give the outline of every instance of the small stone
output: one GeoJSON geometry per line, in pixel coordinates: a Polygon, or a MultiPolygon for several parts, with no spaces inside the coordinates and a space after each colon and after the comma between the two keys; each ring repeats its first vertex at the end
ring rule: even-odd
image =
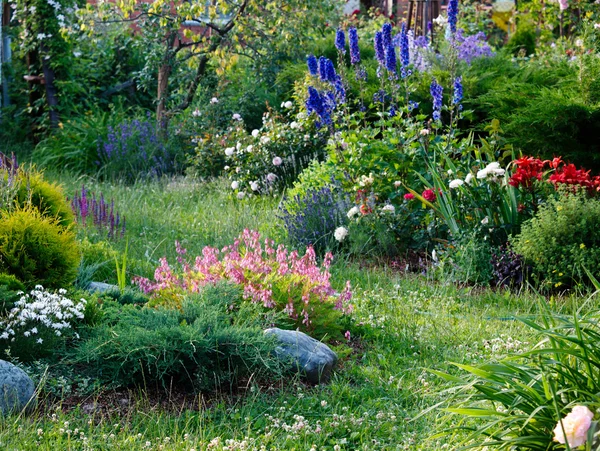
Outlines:
{"type": "Polygon", "coordinates": [[[96,293],[94,292],[102,293],[114,291],[119,291],[119,290],[118,286],[106,283],[100,282],[90,282],[88,289],[89,293],[96,293]]]}
{"type": "Polygon", "coordinates": [[[24,371],[12,364],[0,359],[0,413],[5,414],[12,412],[18,412],[33,405],[35,386],[32,380],[24,371]]]}
{"type": "Polygon", "coordinates": [[[265,334],[270,334],[275,335],[280,343],[275,350],[275,355],[282,361],[289,365],[289,369],[304,376],[311,384],[320,384],[329,382],[333,368],[337,362],[338,358],[336,354],[325,344],[314,339],[302,332],[298,331],[283,330],[278,328],[265,329],[265,334]]]}

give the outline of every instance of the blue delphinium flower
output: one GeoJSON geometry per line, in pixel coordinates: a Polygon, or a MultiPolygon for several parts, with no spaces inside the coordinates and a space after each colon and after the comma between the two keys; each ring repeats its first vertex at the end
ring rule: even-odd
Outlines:
{"type": "Polygon", "coordinates": [[[321,81],[327,81],[327,73],[328,69],[327,68],[327,64],[328,58],[321,56],[318,60],[318,74],[321,81]]]}
{"type": "Polygon", "coordinates": [[[385,64],[386,68],[390,75],[390,78],[394,78],[396,74],[397,68],[397,62],[395,50],[394,46],[390,44],[390,45],[385,48],[385,64]]]}
{"type": "Polygon", "coordinates": [[[326,59],[326,81],[327,81],[333,84],[335,83],[338,77],[336,72],[335,67],[332,61],[328,59],[326,59]]]}
{"type": "Polygon", "coordinates": [[[352,65],[356,65],[356,64],[360,63],[360,51],[359,46],[357,29],[353,27],[348,30],[349,45],[350,53],[350,60],[352,65]]]}
{"type": "Polygon", "coordinates": [[[408,110],[411,111],[412,111],[418,108],[419,106],[419,102],[413,101],[409,101],[408,106],[408,110]]]}
{"type": "Polygon", "coordinates": [[[314,55],[310,55],[308,56],[307,57],[307,65],[311,76],[317,76],[318,72],[318,63],[316,58],[314,55]]]}
{"type": "Polygon", "coordinates": [[[463,98],[462,76],[459,76],[455,78],[453,86],[453,98],[452,103],[458,107],[458,110],[462,110],[462,106],[460,103],[463,98]]]}
{"type": "Polygon", "coordinates": [[[383,45],[384,49],[391,45],[392,45],[392,25],[389,23],[385,23],[382,27],[381,31],[382,35],[383,45]]]}
{"type": "Polygon", "coordinates": [[[410,62],[409,43],[408,33],[406,28],[406,24],[402,23],[400,35],[399,39],[400,53],[400,57],[402,66],[404,67],[408,66],[410,62]]]}
{"type": "Polygon", "coordinates": [[[306,109],[309,116],[313,112],[320,116],[322,112],[323,108],[323,100],[319,92],[315,87],[309,86],[308,89],[308,98],[306,101],[306,109]]]}
{"type": "Polygon", "coordinates": [[[457,28],[458,10],[458,0],[450,0],[448,4],[447,15],[448,13],[448,23],[452,34],[456,33],[457,28]]]}
{"type": "Polygon", "coordinates": [[[346,47],[345,38],[345,34],[344,32],[341,28],[337,30],[335,40],[335,45],[338,50],[343,53],[345,53],[345,45],[346,47]]]}
{"type": "Polygon", "coordinates": [[[336,95],[336,99],[338,103],[342,104],[346,102],[346,92],[344,84],[341,77],[337,76],[334,86],[336,95]]]}
{"type": "Polygon", "coordinates": [[[430,86],[430,92],[432,96],[433,100],[433,119],[437,121],[441,119],[441,113],[443,98],[443,87],[437,83],[437,79],[433,79],[433,80],[430,86]]]}
{"type": "Polygon", "coordinates": [[[489,45],[486,40],[486,35],[482,32],[465,37],[462,30],[458,30],[454,38],[454,44],[458,50],[458,58],[470,65],[475,58],[494,56],[493,53],[489,45]]]}
{"type": "Polygon", "coordinates": [[[306,101],[307,114],[315,113],[319,119],[317,126],[327,125],[332,123],[331,113],[335,108],[335,95],[332,91],[322,94],[315,88],[309,85],[308,92],[308,98],[306,101]]]}
{"type": "Polygon", "coordinates": [[[375,34],[374,40],[375,54],[377,61],[382,65],[386,64],[385,63],[385,52],[383,44],[383,38],[382,33],[378,31],[375,34]]]}
{"type": "Polygon", "coordinates": [[[388,113],[389,115],[389,117],[395,117],[396,115],[396,110],[394,106],[395,105],[391,105],[388,113]]]}

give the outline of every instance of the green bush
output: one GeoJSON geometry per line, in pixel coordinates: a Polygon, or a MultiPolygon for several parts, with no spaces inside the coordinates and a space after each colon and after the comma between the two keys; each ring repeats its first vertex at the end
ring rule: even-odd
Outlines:
{"type": "Polygon", "coordinates": [[[0,316],[11,310],[15,302],[21,297],[17,292],[25,291],[25,287],[23,283],[18,280],[14,275],[0,273],[0,316]]]}
{"type": "Polygon", "coordinates": [[[523,224],[520,234],[512,239],[512,246],[517,253],[522,255],[542,281],[556,288],[581,283],[587,280],[585,269],[589,270],[596,277],[600,272],[600,200],[587,197],[585,192],[575,192],[563,191],[559,197],[551,200],[540,208],[535,217],[523,224]]]}
{"type": "Polygon", "coordinates": [[[31,172],[26,173],[22,172],[19,177],[19,187],[17,193],[16,199],[20,207],[23,208],[30,204],[34,207],[39,210],[41,214],[53,219],[57,219],[57,223],[64,227],[68,227],[74,223],[74,216],[71,208],[60,186],[49,182],[44,179],[41,173],[31,172]]]}
{"type": "Polygon", "coordinates": [[[167,309],[157,309],[129,305],[114,307],[104,314],[104,324],[91,330],[89,338],[75,352],[75,361],[85,364],[87,370],[105,380],[119,386],[153,384],[168,388],[173,383],[180,383],[200,390],[217,388],[251,374],[259,378],[278,374],[279,367],[272,354],[274,343],[269,337],[265,336],[252,315],[239,316],[234,321],[225,305],[227,299],[221,298],[216,303],[214,297],[201,296],[189,297],[184,301],[181,310],[167,309]]]}
{"type": "Polygon", "coordinates": [[[71,230],[63,228],[55,219],[43,216],[38,210],[30,208],[16,210],[12,212],[3,212],[0,217],[0,271],[14,275],[28,287],[32,287],[37,284],[41,284],[49,288],[58,288],[65,287],[72,283],[75,279],[80,258],[78,245],[71,230]]]}
{"type": "Polygon", "coordinates": [[[440,253],[441,269],[445,277],[457,283],[464,283],[486,285],[493,279],[492,254],[492,248],[488,239],[484,239],[482,234],[473,232],[466,234],[451,244],[444,253],[440,253]]]}

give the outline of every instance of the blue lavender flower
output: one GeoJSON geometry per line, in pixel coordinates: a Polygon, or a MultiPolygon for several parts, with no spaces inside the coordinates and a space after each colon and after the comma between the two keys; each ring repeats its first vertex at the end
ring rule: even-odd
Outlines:
{"type": "Polygon", "coordinates": [[[318,63],[316,57],[313,55],[309,55],[307,58],[307,65],[311,76],[317,76],[318,70],[318,63]]]}
{"type": "Polygon", "coordinates": [[[382,27],[381,34],[382,32],[382,41],[384,49],[391,45],[392,45],[392,25],[389,23],[385,23],[382,27]]]}
{"type": "Polygon", "coordinates": [[[384,65],[385,63],[385,52],[383,44],[383,37],[382,33],[378,31],[375,34],[374,40],[375,54],[377,61],[381,64],[379,65],[384,65]]]}
{"type": "Polygon", "coordinates": [[[386,68],[390,75],[390,79],[395,77],[397,69],[397,62],[395,50],[394,46],[390,44],[390,45],[385,48],[385,64],[386,68]]]}
{"type": "Polygon", "coordinates": [[[360,63],[360,53],[358,37],[357,28],[353,27],[348,30],[349,45],[350,53],[350,60],[352,65],[356,65],[356,64],[360,63]]]}
{"type": "Polygon", "coordinates": [[[457,28],[458,10],[458,0],[449,0],[448,9],[447,8],[448,18],[448,23],[452,34],[456,33],[457,28]]]}
{"type": "Polygon", "coordinates": [[[345,53],[345,45],[346,47],[345,39],[345,35],[344,31],[340,28],[338,28],[336,34],[335,41],[335,45],[338,50],[343,53],[345,53]]]}
{"type": "Polygon", "coordinates": [[[441,112],[443,100],[443,87],[437,83],[437,79],[433,79],[433,80],[430,86],[430,92],[432,96],[433,100],[433,119],[437,121],[441,119],[441,112]]]}
{"type": "Polygon", "coordinates": [[[459,76],[455,78],[453,85],[453,98],[452,103],[458,107],[458,110],[462,110],[462,106],[460,103],[463,98],[462,76],[459,76]]]}

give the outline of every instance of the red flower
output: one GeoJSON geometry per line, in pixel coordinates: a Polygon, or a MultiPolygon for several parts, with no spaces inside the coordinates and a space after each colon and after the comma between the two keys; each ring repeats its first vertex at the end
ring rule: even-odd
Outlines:
{"type": "Polygon", "coordinates": [[[543,170],[544,166],[551,162],[547,161],[543,161],[537,158],[529,157],[523,157],[513,162],[517,168],[516,172],[512,176],[509,181],[509,184],[515,187],[523,187],[530,188],[533,184],[533,180],[542,180],[543,170]]]}
{"type": "Polygon", "coordinates": [[[362,215],[366,215],[370,213],[372,213],[373,210],[368,206],[366,204],[362,204],[360,207],[360,211],[362,215]]]}
{"type": "Polygon", "coordinates": [[[422,196],[424,199],[430,202],[431,202],[435,201],[436,197],[436,196],[435,192],[431,189],[427,189],[423,191],[422,196]]]}
{"type": "Polygon", "coordinates": [[[408,193],[404,195],[404,199],[409,201],[414,199],[415,198],[414,194],[410,193],[408,193]]]}

